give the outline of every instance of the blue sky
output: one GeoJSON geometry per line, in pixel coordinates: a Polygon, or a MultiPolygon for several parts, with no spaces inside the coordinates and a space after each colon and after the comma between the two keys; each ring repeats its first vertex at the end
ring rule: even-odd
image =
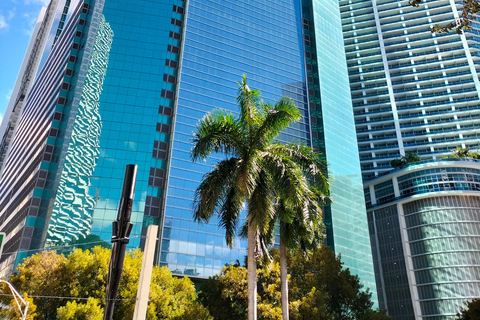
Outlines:
{"type": "Polygon", "coordinates": [[[34,26],[40,10],[42,6],[47,6],[50,0],[0,0],[0,115],[3,116],[20,67],[34,26]]]}

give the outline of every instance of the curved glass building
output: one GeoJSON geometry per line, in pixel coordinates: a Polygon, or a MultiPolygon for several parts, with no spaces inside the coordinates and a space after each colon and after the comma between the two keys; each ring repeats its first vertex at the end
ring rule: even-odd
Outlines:
{"type": "Polygon", "coordinates": [[[411,165],[366,183],[365,195],[368,208],[368,219],[378,287],[380,306],[388,309],[389,314],[395,319],[429,319],[454,320],[456,314],[468,301],[479,296],[480,284],[480,161],[447,159],[442,161],[426,161],[411,165]]]}

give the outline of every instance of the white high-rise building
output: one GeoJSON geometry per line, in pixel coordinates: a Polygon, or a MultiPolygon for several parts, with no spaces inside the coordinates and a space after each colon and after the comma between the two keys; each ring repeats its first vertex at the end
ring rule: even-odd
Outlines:
{"type": "Polygon", "coordinates": [[[380,308],[386,308],[394,320],[453,320],[465,301],[471,300],[479,281],[477,251],[479,210],[476,206],[480,193],[476,183],[479,163],[474,161],[453,166],[454,162],[441,161],[442,156],[448,155],[458,146],[475,150],[479,148],[480,120],[480,84],[477,70],[480,66],[480,39],[476,24],[461,36],[454,32],[441,34],[430,32],[435,23],[442,25],[457,19],[462,6],[454,1],[442,0],[421,1],[418,8],[411,6],[407,0],[341,0],[340,5],[347,60],[365,193],[380,308]],[[389,162],[410,152],[418,155],[425,161],[388,174],[393,169],[389,162]]]}
{"type": "Polygon", "coordinates": [[[341,0],[340,4],[346,50],[362,169],[364,180],[368,180],[391,170],[390,161],[409,152],[415,153],[425,159],[439,158],[458,146],[477,149],[480,130],[480,83],[477,75],[480,64],[480,40],[477,25],[461,36],[453,32],[446,34],[431,33],[431,28],[436,24],[448,23],[457,18],[461,5],[449,0],[422,1],[418,7],[411,6],[407,0],[341,0]]]}

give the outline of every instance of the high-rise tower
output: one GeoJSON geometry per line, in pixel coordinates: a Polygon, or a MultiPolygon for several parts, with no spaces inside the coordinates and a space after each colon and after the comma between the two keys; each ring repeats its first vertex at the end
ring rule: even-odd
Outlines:
{"type": "Polygon", "coordinates": [[[436,24],[443,24],[458,18],[457,10],[461,9],[461,5],[449,0],[423,1],[418,8],[411,6],[407,0],[359,0],[342,0],[340,3],[345,44],[363,176],[368,180],[391,170],[390,161],[411,151],[425,159],[440,158],[457,146],[477,149],[480,130],[480,84],[477,71],[480,67],[479,38],[476,31],[476,23],[473,30],[459,36],[454,32],[446,34],[431,33],[430,29],[436,24]]]}
{"type": "Polygon", "coordinates": [[[419,7],[412,7],[407,0],[341,0],[340,5],[345,46],[365,192],[380,304],[395,319],[453,319],[465,301],[473,298],[478,277],[478,255],[475,251],[478,246],[478,217],[480,213],[477,204],[480,193],[476,184],[479,163],[458,163],[440,160],[458,146],[475,150],[479,147],[480,121],[480,85],[478,74],[480,63],[478,24],[474,23],[472,29],[459,36],[454,32],[445,34],[431,33],[431,28],[436,24],[445,24],[457,18],[462,5],[456,1],[441,0],[420,2],[419,7]],[[392,172],[390,161],[408,153],[416,154],[426,161],[392,172]]]}
{"type": "Polygon", "coordinates": [[[91,242],[109,241],[121,191],[125,164],[134,163],[139,166],[132,218],[133,225],[131,247],[141,246],[147,225],[160,224],[158,263],[168,266],[175,274],[202,277],[212,276],[226,263],[243,259],[247,240],[237,239],[232,250],[226,246],[223,231],[214,219],[208,224],[198,224],[192,220],[192,200],[198,183],[214,162],[192,163],[190,157],[192,134],[199,119],[212,109],[219,107],[235,112],[236,82],[246,73],[250,87],[261,90],[264,100],[273,100],[283,96],[292,97],[304,119],[281,133],[279,140],[313,145],[326,153],[334,203],[327,211],[329,241],[336,252],[341,253],[346,265],[374,292],[375,288],[358,158],[338,5],[334,0],[294,2],[285,0],[265,1],[174,0],[136,1],[116,0],[58,1],[57,6],[72,10],[29,94],[5,163],[0,192],[0,229],[9,233],[3,267],[35,250],[51,246],[62,246],[87,238],[91,242]],[[335,55],[325,50],[327,43],[333,44],[335,55]]]}

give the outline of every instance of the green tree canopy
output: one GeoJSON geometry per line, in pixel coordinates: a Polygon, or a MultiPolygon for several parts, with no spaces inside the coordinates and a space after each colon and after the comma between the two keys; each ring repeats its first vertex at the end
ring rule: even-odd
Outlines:
{"type": "Polygon", "coordinates": [[[395,168],[400,168],[406,165],[418,162],[423,160],[419,157],[419,156],[411,152],[407,152],[407,154],[406,155],[401,157],[402,158],[395,159],[390,162],[390,165],[395,168]]]}
{"type": "MultiPolygon", "coordinates": [[[[27,258],[18,267],[9,280],[20,293],[29,297],[31,304],[29,315],[36,314],[34,320],[61,320],[76,319],[95,320],[103,318],[103,313],[105,290],[110,252],[108,248],[96,247],[91,250],[82,251],[78,249],[66,257],[62,254],[58,254],[54,252],[43,252],[27,258]]],[[[195,302],[196,294],[194,285],[187,277],[181,278],[173,277],[171,272],[165,267],[154,266],[150,291],[150,299],[147,312],[147,319],[152,320],[163,319],[182,320],[193,319],[187,315],[195,313],[199,316],[195,319],[212,320],[206,309],[195,302]]],[[[126,256],[122,276],[115,306],[114,319],[119,320],[131,320],[133,315],[143,253],[139,250],[132,250],[126,256]]],[[[0,316],[10,316],[15,310],[7,306],[11,303],[11,298],[2,295],[1,300],[5,305],[0,312],[0,316]]],[[[3,293],[7,293],[6,288],[1,287],[3,293]]]]}
{"type": "Polygon", "coordinates": [[[456,320],[476,320],[480,319],[480,297],[469,302],[466,309],[462,308],[456,317],[456,320]]]}
{"type": "MultiPolygon", "coordinates": [[[[291,320],[386,320],[390,319],[384,312],[372,309],[371,293],[363,288],[358,277],[350,274],[349,269],[344,269],[339,257],[336,257],[329,247],[324,246],[308,258],[301,252],[289,257],[290,282],[289,291],[291,299],[289,306],[291,320]]],[[[215,320],[241,320],[245,319],[247,304],[246,279],[246,269],[237,265],[223,267],[220,275],[212,277],[202,285],[199,295],[199,300],[209,309],[215,320]]],[[[279,293],[280,284],[279,257],[278,253],[274,253],[274,261],[268,270],[258,268],[258,319],[267,320],[281,320],[281,303],[279,293]]]]}

